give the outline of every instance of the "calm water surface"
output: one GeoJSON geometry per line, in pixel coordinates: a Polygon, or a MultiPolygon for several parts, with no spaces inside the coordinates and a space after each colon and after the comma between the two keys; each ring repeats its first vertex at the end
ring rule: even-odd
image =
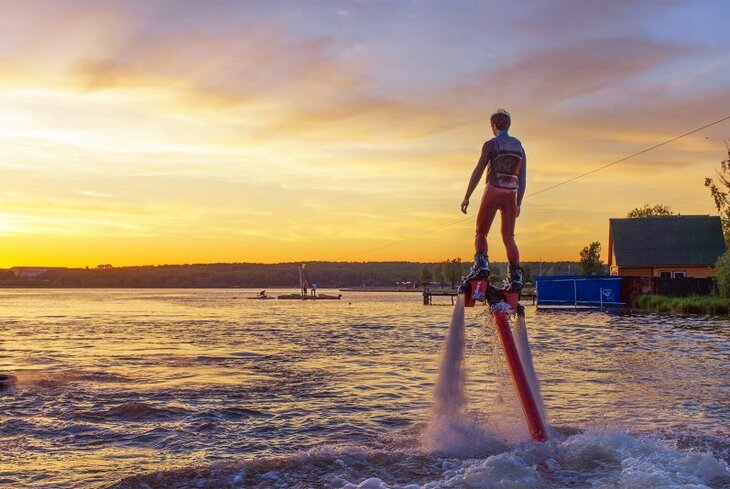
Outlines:
{"type": "Polygon", "coordinates": [[[18,388],[0,394],[0,486],[21,487],[337,487],[366,483],[365,487],[546,487],[730,487],[728,424],[730,420],[730,328],[724,319],[527,310],[533,354],[551,424],[557,428],[552,442],[543,446],[529,442],[492,348],[492,336],[475,310],[467,310],[467,363],[469,411],[487,430],[456,453],[425,453],[418,440],[427,423],[440,346],[447,332],[452,307],[423,307],[419,294],[377,293],[344,293],[344,301],[249,301],[251,290],[1,290],[0,295],[0,372],[19,376],[18,388]]]}

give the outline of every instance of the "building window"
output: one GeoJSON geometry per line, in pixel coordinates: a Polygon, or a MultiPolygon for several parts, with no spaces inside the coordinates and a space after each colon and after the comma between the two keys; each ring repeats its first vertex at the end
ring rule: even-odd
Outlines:
{"type": "Polygon", "coordinates": [[[675,278],[685,278],[686,276],[686,272],[682,271],[680,272],[672,272],[672,277],[675,278]]]}
{"type": "Polygon", "coordinates": [[[665,272],[660,272],[660,277],[664,279],[668,279],[672,277],[672,273],[667,271],[663,271],[665,272]]]}

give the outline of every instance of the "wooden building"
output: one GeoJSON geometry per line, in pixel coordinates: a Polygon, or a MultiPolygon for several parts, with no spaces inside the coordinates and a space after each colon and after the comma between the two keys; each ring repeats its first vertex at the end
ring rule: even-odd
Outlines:
{"type": "Polygon", "coordinates": [[[659,216],[655,217],[609,219],[608,264],[612,275],[672,278],[705,278],[714,276],[714,264],[725,251],[725,244],[720,216],[659,216]]]}

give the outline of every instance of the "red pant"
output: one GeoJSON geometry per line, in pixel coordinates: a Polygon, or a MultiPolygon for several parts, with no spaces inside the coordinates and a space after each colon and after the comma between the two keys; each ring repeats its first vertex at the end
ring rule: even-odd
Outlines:
{"type": "Polygon", "coordinates": [[[515,241],[515,223],[517,215],[517,190],[499,188],[488,184],[484,192],[477,217],[476,226],[475,248],[477,252],[487,253],[487,235],[490,229],[498,209],[501,213],[501,234],[506,248],[508,261],[513,265],[519,264],[519,251],[515,241]]]}

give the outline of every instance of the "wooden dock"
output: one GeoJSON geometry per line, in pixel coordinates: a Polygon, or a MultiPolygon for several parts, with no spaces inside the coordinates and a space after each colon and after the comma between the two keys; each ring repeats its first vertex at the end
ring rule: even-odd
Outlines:
{"type": "MultiPolygon", "coordinates": [[[[422,293],[423,295],[423,305],[433,305],[433,297],[449,297],[453,306],[455,298],[458,294],[457,289],[448,289],[444,288],[442,289],[438,288],[436,289],[424,288],[422,293]]],[[[520,295],[520,300],[527,299],[531,299],[534,306],[536,299],[534,288],[525,288],[520,295]]]]}
{"type": "Polygon", "coordinates": [[[432,298],[435,296],[439,296],[450,297],[452,306],[454,303],[454,299],[458,293],[456,289],[435,289],[423,288],[423,305],[432,305],[432,298]]]}

